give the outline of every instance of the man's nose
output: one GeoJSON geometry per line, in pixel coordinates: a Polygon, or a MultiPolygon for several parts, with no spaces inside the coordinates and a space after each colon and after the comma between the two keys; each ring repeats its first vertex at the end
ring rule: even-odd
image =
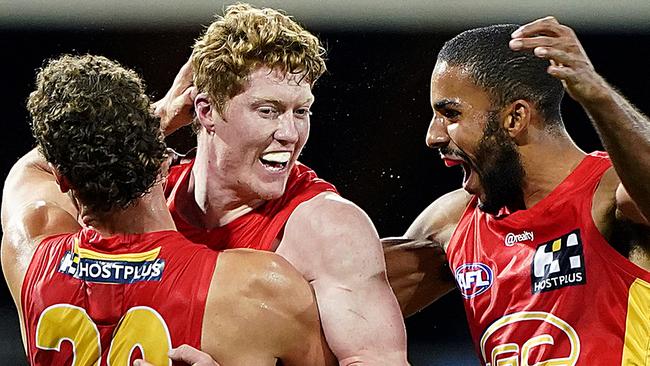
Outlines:
{"type": "Polygon", "coordinates": [[[428,147],[433,148],[438,148],[446,146],[449,142],[450,138],[447,132],[447,124],[444,118],[438,117],[434,115],[429,125],[426,137],[426,143],[428,147]]]}
{"type": "Polygon", "coordinates": [[[299,139],[299,133],[298,129],[297,124],[302,122],[296,120],[293,115],[292,111],[287,111],[278,118],[279,124],[274,134],[274,138],[279,141],[283,143],[296,143],[299,139]]]}

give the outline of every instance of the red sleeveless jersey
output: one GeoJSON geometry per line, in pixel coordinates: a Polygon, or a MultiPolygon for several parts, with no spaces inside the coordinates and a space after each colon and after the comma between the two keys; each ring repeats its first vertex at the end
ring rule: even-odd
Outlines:
{"type": "Polygon", "coordinates": [[[168,206],[179,232],[194,243],[204,244],[215,250],[246,248],[269,251],[275,251],[274,244],[290,215],[297,206],[323,192],[337,192],[333,185],[317,177],[316,173],[305,165],[297,162],[290,172],[284,194],[280,198],[267,201],[259,207],[223,226],[211,229],[202,228],[186,221],[178,214],[176,200],[179,187],[186,187],[194,161],[193,158],[190,162],[177,165],[170,168],[165,187],[165,194],[168,206]]]}
{"type": "Polygon", "coordinates": [[[632,263],[613,249],[598,231],[591,214],[593,196],[603,174],[612,166],[605,153],[596,152],[586,156],[576,169],[550,194],[531,208],[498,218],[480,211],[477,207],[477,198],[473,197],[450,241],[447,255],[463,298],[471,333],[481,361],[488,366],[507,365],[591,365],[648,365],[650,360],[650,273],[632,263]]]}
{"type": "Polygon", "coordinates": [[[65,234],[46,238],[37,247],[24,279],[21,303],[25,326],[29,363],[33,365],[74,365],[78,366],[103,365],[129,365],[144,353],[148,361],[156,365],[172,365],[166,355],[169,349],[185,343],[200,348],[205,302],[219,253],[191,243],[175,230],[133,235],[119,235],[103,239],[96,231],[86,228],[75,234],[65,234]]]}

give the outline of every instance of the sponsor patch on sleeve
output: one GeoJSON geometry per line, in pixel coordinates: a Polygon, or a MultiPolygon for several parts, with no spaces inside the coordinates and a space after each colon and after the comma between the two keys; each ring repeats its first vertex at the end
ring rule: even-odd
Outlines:
{"type": "Polygon", "coordinates": [[[535,252],[531,266],[531,270],[532,294],[559,289],[568,286],[580,285],[586,283],[586,276],[582,240],[578,229],[539,246],[535,252]]]}

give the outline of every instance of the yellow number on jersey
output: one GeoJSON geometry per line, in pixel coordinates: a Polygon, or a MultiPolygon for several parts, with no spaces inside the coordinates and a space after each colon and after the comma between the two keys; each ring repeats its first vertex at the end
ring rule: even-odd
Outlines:
{"type": "Polygon", "coordinates": [[[73,346],[73,359],[72,366],[81,366],[100,365],[101,357],[101,351],[100,334],[95,324],[83,308],[78,307],[68,304],[56,304],[45,309],[42,313],[37,324],[36,335],[36,345],[39,349],[60,351],[60,345],[63,340],[67,340],[71,342],[73,346]]]}
{"type": "Polygon", "coordinates": [[[135,307],[128,310],[126,314],[122,317],[121,322],[113,337],[109,351],[108,364],[116,366],[128,365],[133,351],[135,347],[139,347],[144,358],[146,357],[147,361],[155,365],[171,365],[171,361],[168,358],[167,354],[171,347],[171,340],[165,323],[159,313],[152,309],[147,307],[135,307]]]}
{"type": "MultiPolygon", "coordinates": [[[[44,310],[39,319],[36,332],[36,345],[39,349],[60,351],[61,342],[67,340],[73,344],[73,359],[72,366],[99,366],[101,362],[101,344],[100,335],[96,325],[83,308],[67,304],[56,304],[44,310]]],[[[129,309],[120,321],[112,339],[108,354],[108,365],[119,366],[127,366],[134,348],[139,347],[147,361],[157,366],[170,366],[172,361],[167,358],[167,353],[171,348],[171,340],[168,328],[164,320],[157,311],[148,307],[140,306],[129,309]]]]}

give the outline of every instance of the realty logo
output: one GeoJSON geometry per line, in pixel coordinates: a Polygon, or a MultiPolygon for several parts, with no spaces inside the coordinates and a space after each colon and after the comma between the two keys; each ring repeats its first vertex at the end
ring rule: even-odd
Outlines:
{"type": "Polygon", "coordinates": [[[517,243],[530,240],[531,241],[535,240],[534,239],[534,233],[531,231],[525,231],[525,230],[521,233],[517,234],[513,233],[509,233],[505,236],[504,243],[505,245],[509,247],[513,246],[517,243]]]}

